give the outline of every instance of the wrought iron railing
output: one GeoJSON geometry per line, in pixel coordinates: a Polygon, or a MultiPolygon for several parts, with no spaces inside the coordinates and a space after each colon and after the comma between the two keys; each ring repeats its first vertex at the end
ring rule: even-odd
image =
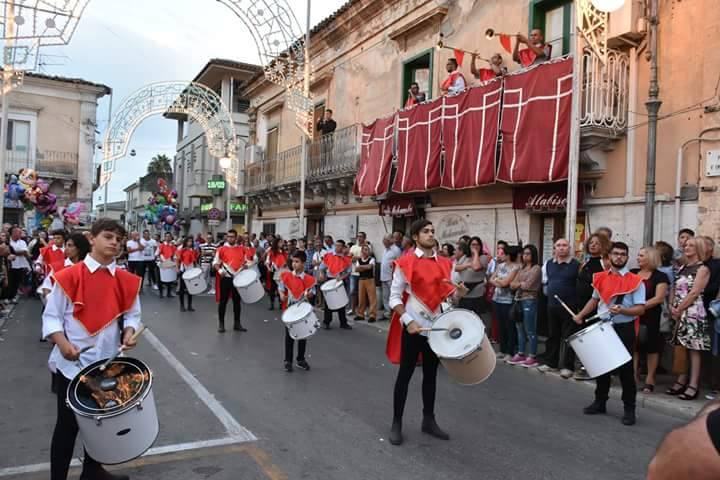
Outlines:
{"type": "Polygon", "coordinates": [[[35,168],[35,159],[31,153],[26,151],[22,151],[6,150],[6,159],[5,172],[8,174],[18,174],[19,170],[26,168],[35,168]]]}
{"type": "MultiPolygon", "coordinates": [[[[356,124],[321,137],[309,145],[306,173],[308,181],[320,180],[343,175],[354,174],[357,169],[360,152],[360,127],[356,124]]],[[[254,161],[250,161],[250,151],[246,150],[245,184],[247,192],[251,193],[269,189],[299,181],[302,146],[297,146],[284,151],[271,158],[265,158],[259,150],[255,152],[254,161]]]]}
{"type": "Polygon", "coordinates": [[[626,53],[610,50],[607,57],[607,62],[604,66],[598,56],[588,51],[584,52],[582,64],[583,69],[581,78],[582,86],[582,92],[581,127],[600,127],[609,129],[616,133],[622,133],[627,126],[628,110],[629,78],[629,69],[630,59],[626,53]]]}

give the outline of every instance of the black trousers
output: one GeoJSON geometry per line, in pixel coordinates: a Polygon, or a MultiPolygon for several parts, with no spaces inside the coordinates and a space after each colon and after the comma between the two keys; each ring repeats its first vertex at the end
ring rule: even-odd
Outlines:
{"type": "MultiPolygon", "coordinates": [[[[285,328],[285,362],[292,362],[293,356],[294,344],[295,340],[291,337],[287,328],[285,328]]],[[[298,352],[297,361],[305,361],[305,355],[307,342],[306,338],[298,341],[298,352]]]]}
{"type": "Polygon", "coordinates": [[[185,303],[184,301],[184,297],[187,296],[188,302],[188,307],[192,307],[192,302],[193,296],[187,291],[187,287],[185,281],[182,277],[182,275],[178,276],[179,287],[179,291],[178,295],[179,297],[180,305],[184,307],[185,303]]]}
{"type": "Polygon", "coordinates": [[[233,282],[233,278],[229,277],[221,277],[220,282],[220,300],[218,306],[219,325],[224,327],[224,320],[228,302],[232,297],[234,320],[234,327],[239,327],[241,323],[240,319],[241,313],[241,299],[239,293],[234,287],[233,282]]]}
{"type": "MultiPolygon", "coordinates": [[[[595,397],[597,401],[605,403],[609,397],[609,393],[612,373],[617,372],[620,378],[622,389],[622,398],[625,408],[634,410],[636,402],[636,385],[634,375],[633,361],[631,360],[626,363],[614,371],[603,375],[596,379],[596,384],[595,397]]],[[[635,334],[634,321],[621,324],[613,324],[615,330],[628,352],[632,352],[635,344],[635,334]]]]}
{"type": "Polygon", "coordinates": [[[151,286],[159,283],[159,268],[157,264],[154,260],[144,260],[145,265],[145,269],[142,273],[147,273],[149,282],[151,286]]]}
{"type": "MultiPolygon", "coordinates": [[[[56,388],[57,404],[57,418],[51,444],[51,480],[66,480],[73,453],[75,443],[78,432],[78,425],[74,414],[66,404],[66,395],[70,380],[59,372],[55,374],[54,383],[56,388]]],[[[85,452],[83,469],[90,467],[97,467],[100,465],[85,452]]]]}
{"type": "Polygon", "coordinates": [[[339,320],[341,325],[348,325],[346,316],[345,307],[341,308],[337,310],[330,310],[326,304],[324,307],[324,314],[323,323],[329,326],[332,321],[334,311],[338,313],[339,320]]]}
{"type": "Polygon", "coordinates": [[[144,278],[146,270],[146,261],[128,261],[128,270],[132,273],[140,277],[141,279],[141,289],[143,288],[144,282],[144,278]]]}
{"type": "Polygon", "coordinates": [[[418,334],[412,335],[403,329],[401,344],[401,356],[400,365],[394,388],[393,409],[393,421],[401,421],[403,415],[408,392],[409,384],[416,367],[419,353],[423,354],[422,361],[423,377],[422,386],[423,416],[433,416],[436,392],[436,381],[439,359],[430,347],[427,337],[418,334]]]}
{"type": "MultiPolygon", "coordinates": [[[[556,368],[574,370],[575,354],[571,347],[566,342],[567,338],[582,328],[575,323],[570,315],[562,306],[548,305],[548,338],[546,344],[546,350],[543,356],[543,362],[552,368],[556,368]]],[[[576,310],[575,305],[570,305],[571,309],[576,310]]]]}
{"type": "Polygon", "coordinates": [[[7,298],[12,299],[17,295],[19,288],[22,282],[25,275],[26,269],[15,269],[11,268],[8,272],[8,294],[7,298]]]}

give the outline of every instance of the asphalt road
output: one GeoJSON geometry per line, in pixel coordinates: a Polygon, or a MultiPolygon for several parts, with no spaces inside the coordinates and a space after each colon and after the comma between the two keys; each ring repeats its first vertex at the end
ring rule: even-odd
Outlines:
{"type": "MultiPolygon", "coordinates": [[[[518,367],[499,365],[492,377],[482,385],[467,388],[453,383],[441,369],[438,381],[437,422],[452,436],[450,441],[437,440],[421,433],[420,370],[414,376],[406,409],[403,446],[391,446],[387,440],[392,414],[392,390],[396,369],[384,357],[385,333],[370,325],[356,325],[353,331],[339,330],[321,331],[308,342],[310,371],[283,371],[283,327],[277,311],[267,311],[267,301],[243,307],[243,322],[249,332],[216,333],[216,308],[212,296],[195,298],[196,313],[180,313],[177,299],[160,299],[150,291],[142,297],[144,322],[173,358],[165,357],[147,337],[132,355],[149,363],[155,374],[154,391],[162,428],[156,447],[168,447],[164,454],[150,455],[118,468],[136,479],[310,479],[314,480],[421,479],[569,479],[641,479],[661,437],[681,420],[645,409],[640,410],[636,427],[621,426],[622,404],[610,402],[608,415],[597,417],[582,416],[581,409],[593,399],[590,388],[518,367]],[[241,438],[229,436],[223,411],[252,434],[241,438]],[[195,388],[178,373],[184,370],[197,380],[195,388]],[[198,384],[209,393],[204,399],[196,393],[198,384]]],[[[49,377],[45,365],[49,346],[38,341],[40,302],[26,301],[6,325],[0,350],[0,478],[36,479],[48,478],[49,441],[55,417],[55,399],[49,392],[49,377]]]]}

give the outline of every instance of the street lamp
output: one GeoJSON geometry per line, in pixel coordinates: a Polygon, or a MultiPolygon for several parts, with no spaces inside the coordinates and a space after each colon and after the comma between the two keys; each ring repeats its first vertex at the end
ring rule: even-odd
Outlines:
{"type": "Polygon", "coordinates": [[[224,170],[228,170],[231,166],[231,159],[228,157],[223,157],[219,159],[219,166],[224,170]]]}
{"type": "Polygon", "coordinates": [[[617,10],[623,6],[626,0],[590,0],[594,7],[601,11],[606,13],[611,12],[617,10]]]}

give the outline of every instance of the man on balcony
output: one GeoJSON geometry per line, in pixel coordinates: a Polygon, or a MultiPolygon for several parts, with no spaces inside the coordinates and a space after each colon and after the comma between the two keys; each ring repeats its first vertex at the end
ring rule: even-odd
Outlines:
{"type": "MultiPolygon", "coordinates": [[[[335,121],[332,117],[333,113],[332,109],[326,109],[323,118],[317,123],[317,131],[320,132],[321,137],[318,141],[320,145],[321,164],[327,165],[332,162],[332,157],[333,141],[332,134],[336,129],[337,125],[335,121]]],[[[314,168],[312,164],[310,168],[314,168]]]]}
{"type": "Polygon", "coordinates": [[[408,94],[407,100],[405,104],[405,108],[408,108],[426,101],[426,97],[425,93],[420,91],[418,82],[412,82],[409,89],[408,94]]]}
{"type": "Polygon", "coordinates": [[[318,121],[316,130],[321,133],[322,136],[328,135],[332,133],[336,130],[337,125],[334,119],[332,118],[333,112],[331,109],[326,109],[323,118],[318,121]]]}
{"type": "Polygon", "coordinates": [[[442,84],[441,87],[441,91],[443,95],[454,95],[466,89],[467,83],[463,75],[458,69],[458,61],[454,58],[449,58],[446,65],[448,76],[442,84]]]}
{"type": "Polygon", "coordinates": [[[476,61],[478,57],[477,54],[473,54],[471,60],[471,72],[475,78],[481,82],[488,81],[507,74],[507,69],[503,64],[503,59],[501,53],[495,53],[491,58],[489,62],[489,68],[477,68],[476,61]]]}
{"type": "Polygon", "coordinates": [[[519,33],[516,36],[516,41],[513,53],[513,60],[521,64],[523,68],[543,63],[551,59],[552,46],[544,42],[542,30],[538,29],[533,29],[530,34],[529,38],[519,33]],[[527,45],[527,48],[519,49],[521,43],[527,45]]]}

